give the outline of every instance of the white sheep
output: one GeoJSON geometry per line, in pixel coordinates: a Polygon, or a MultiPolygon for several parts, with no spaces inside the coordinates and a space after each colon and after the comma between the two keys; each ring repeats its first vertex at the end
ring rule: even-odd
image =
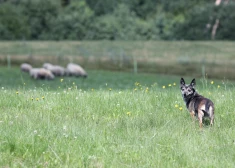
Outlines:
{"type": "Polygon", "coordinates": [[[53,64],[48,63],[44,63],[42,67],[46,69],[54,65],[51,65],[53,64]]]}
{"type": "Polygon", "coordinates": [[[65,68],[61,66],[57,65],[55,65],[54,68],[55,75],[60,76],[64,76],[66,72],[65,73],[65,68]]]}
{"type": "Polygon", "coordinates": [[[31,77],[33,77],[35,79],[45,79],[50,80],[54,79],[54,76],[52,72],[51,71],[44,68],[32,68],[29,72],[31,77]]]}
{"type": "Polygon", "coordinates": [[[43,66],[43,68],[50,70],[55,76],[64,76],[65,74],[65,68],[62,67],[58,65],[53,65],[49,63],[44,63],[43,66]]]}
{"type": "Polygon", "coordinates": [[[79,65],[73,63],[69,63],[67,66],[67,70],[66,71],[68,74],[69,75],[71,76],[82,77],[86,78],[87,76],[87,74],[85,70],[79,65]]]}
{"type": "Polygon", "coordinates": [[[25,72],[29,72],[32,68],[32,66],[30,64],[26,63],[22,63],[20,67],[21,71],[25,72]]]}

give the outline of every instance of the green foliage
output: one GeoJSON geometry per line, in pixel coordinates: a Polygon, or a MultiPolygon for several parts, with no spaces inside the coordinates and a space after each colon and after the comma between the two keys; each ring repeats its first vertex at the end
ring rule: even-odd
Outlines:
{"type": "Polygon", "coordinates": [[[29,26],[30,30],[30,39],[34,39],[32,40],[39,39],[48,39],[48,35],[51,31],[53,28],[53,22],[56,18],[58,14],[58,6],[53,3],[52,1],[45,0],[42,0],[38,1],[26,1],[21,5],[25,7],[24,10],[23,14],[26,16],[27,16],[27,25],[29,26]]]}
{"type": "Polygon", "coordinates": [[[91,0],[86,0],[87,4],[88,4],[92,11],[94,11],[94,14],[99,17],[100,16],[108,14],[111,14],[120,2],[120,0],[95,0],[97,1],[91,0]]]}
{"type": "Polygon", "coordinates": [[[27,27],[27,22],[26,18],[22,13],[22,8],[17,6],[18,7],[13,6],[9,3],[5,3],[0,5],[0,38],[6,40],[11,40],[28,38],[29,36],[29,27],[27,27]]]}
{"type": "Polygon", "coordinates": [[[74,1],[72,2],[61,11],[58,16],[53,23],[52,35],[52,39],[63,40],[61,39],[81,40],[89,38],[89,30],[93,21],[93,12],[89,7],[84,0],[80,1],[74,1]]]}
{"type": "Polygon", "coordinates": [[[216,14],[220,21],[219,24],[218,30],[215,38],[219,40],[235,40],[235,34],[233,33],[235,29],[235,25],[233,24],[233,20],[235,20],[235,12],[234,14],[235,8],[235,2],[232,2],[227,5],[220,6],[222,7],[216,10],[219,10],[215,12],[219,12],[216,14]]]}
{"type": "Polygon", "coordinates": [[[34,1],[24,0],[19,1],[11,0],[6,1],[0,1],[1,5],[0,10],[1,14],[0,19],[0,39],[7,39],[52,40],[98,40],[102,39],[113,40],[156,40],[160,39],[169,40],[181,39],[194,40],[210,40],[212,28],[216,19],[220,20],[215,39],[224,40],[235,40],[233,33],[234,27],[231,20],[235,19],[234,12],[235,6],[233,0],[226,4],[223,1],[219,6],[215,6],[214,0],[203,0],[193,1],[181,0],[177,1],[173,0],[166,1],[158,0],[99,0],[95,1],[91,0],[62,0],[58,1],[48,0],[32,0],[34,1]]]}
{"type": "Polygon", "coordinates": [[[132,1],[128,0],[122,0],[122,3],[126,4],[128,8],[132,11],[136,13],[136,16],[142,19],[147,19],[152,18],[152,14],[153,16],[157,11],[157,7],[162,3],[158,0],[130,0],[132,1]]]}
{"type": "Polygon", "coordinates": [[[215,4],[211,4],[203,7],[197,7],[195,8],[189,13],[184,22],[178,25],[177,26],[175,30],[175,34],[177,38],[181,39],[196,40],[202,40],[209,39],[211,38],[210,33],[211,33],[213,21],[215,21],[215,18],[209,14],[213,13],[214,5],[215,4]],[[210,24],[211,26],[210,26],[207,28],[206,26],[210,24]]]}
{"type": "Polygon", "coordinates": [[[153,22],[148,23],[144,20],[136,16],[136,13],[130,10],[127,5],[123,4],[119,4],[115,10],[114,9],[113,15],[105,15],[98,18],[97,21],[94,26],[95,32],[98,31],[97,36],[93,37],[96,39],[120,40],[138,40],[142,39],[143,40],[152,39],[157,35],[153,34],[154,31],[153,22]]]}
{"type": "Polygon", "coordinates": [[[184,22],[177,26],[175,30],[175,34],[177,38],[177,39],[198,40],[209,40],[212,38],[211,35],[213,27],[216,21],[216,19],[219,19],[219,24],[216,32],[215,39],[220,40],[235,40],[235,36],[232,32],[233,32],[235,28],[234,24],[230,21],[235,19],[235,16],[233,11],[235,10],[235,3],[230,3],[226,5],[224,3],[220,6],[215,6],[214,4],[210,4],[203,6],[196,7],[190,12],[188,14],[184,22]]]}
{"type": "Polygon", "coordinates": [[[153,29],[152,29],[154,33],[151,34],[153,38],[151,39],[173,39],[174,37],[172,31],[174,27],[174,25],[178,23],[177,18],[177,17],[170,15],[168,15],[164,13],[160,13],[156,14],[154,19],[151,20],[153,25],[153,29]]]}

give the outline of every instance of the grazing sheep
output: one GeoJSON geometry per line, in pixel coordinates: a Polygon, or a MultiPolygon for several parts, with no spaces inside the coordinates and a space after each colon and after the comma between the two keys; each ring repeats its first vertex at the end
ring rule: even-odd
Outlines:
{"type": "Polygon", "coordinates": [[[54,76],[51,71],[44,68],[35,68],[31,69],[29,73],[31,74],[29,75],[35,79],[45,79],[50,80],[54,79],[54,76]]]}
{"type": "Polygon", "coordinates": [[[54,68],[55,75],[60,76],[64,76],[65,74],[65,68],[58,65],[55,65],[54,68]]]}
{"type": "Polygon", "coordinates": [[[50,70],[55,76],[64,76],[65,74],[65,68],[62,67],[58,65],[53,65],[49,63],[44,63],[43,66],[43,68],[50,70]]]}
{"type": "Polygon", "coordinates": [[[85,78],[87,77],[87,73],[86,72],[81,66],[73,63],[69,63],[67,66],[67,70],[66,70],[69,76],[83,77],[85,78]]]}
{"type": "Polygon", "coordinates": [[[49,63],[44,63],[42,67],[46,69],[52,67],[53,65],[49,63]]]}
{"type": "Polygon", "coordinates": [[[32,66],[31,65],[27,63],[23,63],[22,65],[21,63],[20,69],[21,67],[21,71],[25,72],[29,72],[32,68],[32,66]]]}

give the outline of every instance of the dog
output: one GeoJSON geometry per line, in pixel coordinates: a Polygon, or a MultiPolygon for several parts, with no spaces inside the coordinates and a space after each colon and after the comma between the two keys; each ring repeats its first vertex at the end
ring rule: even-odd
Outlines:
{"type": "Polygon", "coordinates": [[[180,83],[180,87],[183,99],[185,103],[187,108],[189,111],[192,118],[194,119],[195,116],[198,117],[199,123],[200,128],[202,128],[202,121],[204,117],[206,117],[210,119],[210,125],[213,126],[214,122],[214,104],[210,99],[206,98],[201,95],[197,93],[195,89],[196,81],[195,79],[192,80],[190,84],[185,84],[185,80],[182,78],[181,77],[180,83]]]}

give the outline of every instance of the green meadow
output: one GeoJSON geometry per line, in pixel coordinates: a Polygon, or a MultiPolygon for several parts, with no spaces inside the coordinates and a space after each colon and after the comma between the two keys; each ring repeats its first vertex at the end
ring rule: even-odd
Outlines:
{"type": "MultiPolygon", "coordinates": [[[[181,96],[179,85],[180,76],[161,75],[140,73],[136,74],[130,72],[100,71],[88,70],[88,78],[58,77],[52,81],[39,81],[31,79],[28,74],[20,72],[19,67],[0,67],[0,167],[82,167],[98,168],[111,167],[138,167],[142,168],[157,167],[235,167],[235,128],[234,123],[235,119],[234,102],[235,98],[234,91],[234,83],[228,80],[215,80],[204,78],[196,78],[198,92],[214,101],[215,105],[215,125],[211,128],[205,120],[203,130],[199,129],[198,121],[193,121],[187,111],[181,96]]],[[[191,82],[191,78],[186,77],[186,83],[191,82]]]]}

